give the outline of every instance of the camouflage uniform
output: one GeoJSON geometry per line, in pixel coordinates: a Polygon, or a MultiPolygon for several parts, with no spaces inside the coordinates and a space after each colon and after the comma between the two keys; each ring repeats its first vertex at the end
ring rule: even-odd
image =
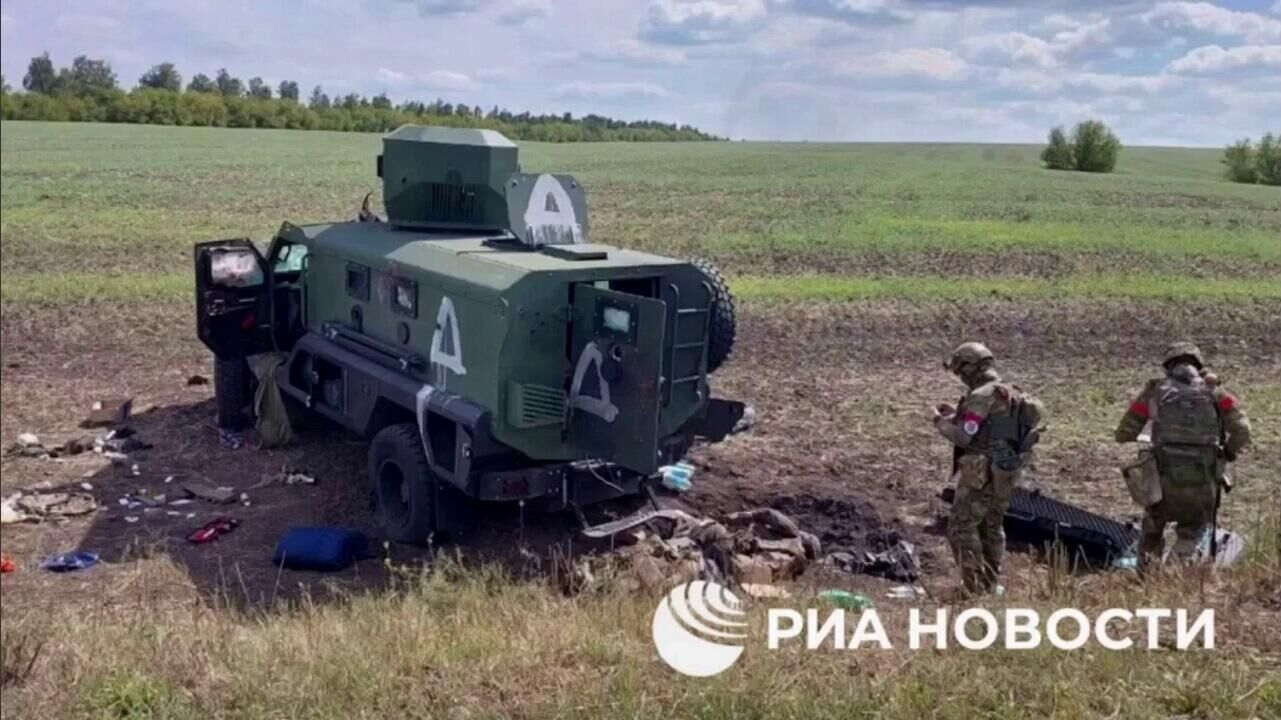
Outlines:
{"type": "Polygon", "coordinates": [[[954,445],[954,478],[956,489],[948,530],[948,538],[967,593],[989,592],[996,587],[1005,548],[1003,517],[1009,506],[1013,488],[1021,475],[1021,470],[1004,471],[994,467],[991,455],[995,443],[988,432],[994,421],[1009,419],[1017,389],[1003,381],[992,367],[993,358],[989,350],[978,343],[968,343],[958,348],[944,367],[960,376],[970,388],[954,411],[941,406],[934,420],[938,432],[954,445]]]}
{"type": "Polygon", "coordinates": [[[1234,460],[1250,441],[1250,424],[1237,399],[1221,387],[1215,377],[1204,370],[1201,352],[1192,343],[1176,343],[1166,350],[1164,361],[1166,376],[1149,380],[1129,406],[1115,432],[1116,441],[1122,443],[1137,441],[1150,420],[1153,424],[1154,454],[1160,451],[1157,410],[1161,390],[1170,382],[1181,382],[1191,386],[1204,385],[1212,394],[1218,417],[1222,445],[1207,472],[1175,472],[1161,462],[1157,463],[1162,499],[1145,510],[1140,543],[1140,569],[1161,558],[1164,547],[1164,531],[1168,524],[1175,522],[1177,541],[1173,549],[1174,557],[1183,561],[1193,558],[1208,532],[1216,510],[1220,482],[1224,482],[1225,462],[1234,460]]]}

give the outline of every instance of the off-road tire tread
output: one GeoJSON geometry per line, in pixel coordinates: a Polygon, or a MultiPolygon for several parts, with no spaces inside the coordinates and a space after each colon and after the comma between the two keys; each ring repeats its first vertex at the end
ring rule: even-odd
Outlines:
{"type": "Polygon", "coordinates": [[[736,306],[727,281],[719,270],[710,260],[703,258],[696,258],[691,261],[706,277],[712,288],[713,296],[709,326],[707,356],[707,373],[714,372],[721,367],[731,354],[736,338],[736,306]]]}

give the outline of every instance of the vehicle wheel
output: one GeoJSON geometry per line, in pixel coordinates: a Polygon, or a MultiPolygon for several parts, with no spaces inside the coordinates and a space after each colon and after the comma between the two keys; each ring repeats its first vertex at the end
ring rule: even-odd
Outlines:
{"type": "Polygon", "coordinates": [[[384,427],[374,438],[369,449],[369,473],[375,500],[375,513],[380,525],[388,537],[398,542],[420,544],[428,540],[434,529],[436,479],[431,473],[417,426],[411,422],[384,427]]]}
{"type": "Polygon", "coordinates": [[[245,359],[225,360],[214,356],[214,390],[217,412],[216,422],[219,427],[231,430],[241,430],[246,426],[249,419],[249,410],[252,400],[252,375],[245,359]]]}
{"type": "Polygon", "coordinates": [[[711,261],[701,258],[697,258],[692,261],[693,265],[703,272],[711,286],[714,296],[709,324],[708,351],[708,373],[713,372],[720,368],[731,353],[736,337],[736,313],[735,302],[725,278],[711,261]]]}

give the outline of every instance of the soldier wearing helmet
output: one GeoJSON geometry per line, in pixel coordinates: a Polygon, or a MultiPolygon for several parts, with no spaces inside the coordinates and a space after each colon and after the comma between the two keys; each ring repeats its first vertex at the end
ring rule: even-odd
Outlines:
{"type": "Polygon", "coordinates": [[[1162,360],[1164,376],[1150,380],[1130,404],[1114,433],[1119,443],[1136,442],[1150,422],[1151,452],[1142,454],[1159,489],[1134,499],[1145,505],[1140,546],[1140,570],[1161,559],[1166,525],[1175,523],[1177,540],[1172,552],[1181,562],[1194,558],[1212,526],[1224,480],[1225,463],[1234,461],[1250,440],[1250,424],[1236,397],[1224,390],[1217,378],[1206,370],[1204,356],[1194,343],[1180,341],[1167,347],[1162,360]]]}
{"type": "Polygon", "coordinates": [[[994,354],[982,343],[968,342],[958,346],[944,363],[944,368],[958,377],[969,389],[956,408],[944,402],[935,408],[933,420],[937,431],[954,446],[953,473],[956,489],[948,531],[948,538],[967,593],[1000,592],[998,581],[1004,550],[1003,518],[1032,446],[1039,437],[1042,408],[1039,402],[1013,385],[1002,381],[996,371],[994,354]]]}

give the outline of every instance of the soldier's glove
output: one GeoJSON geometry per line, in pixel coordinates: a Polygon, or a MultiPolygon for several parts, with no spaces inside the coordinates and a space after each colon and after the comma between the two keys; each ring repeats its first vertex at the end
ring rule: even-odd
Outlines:
{"type": "Polygon", "coordinates": [[[1236,462],[1238,455],[1238,453],[1229,448],[1225,447],[1222,451],[1222,454],[1225,460],[1229,462],[1236,462]]]}

